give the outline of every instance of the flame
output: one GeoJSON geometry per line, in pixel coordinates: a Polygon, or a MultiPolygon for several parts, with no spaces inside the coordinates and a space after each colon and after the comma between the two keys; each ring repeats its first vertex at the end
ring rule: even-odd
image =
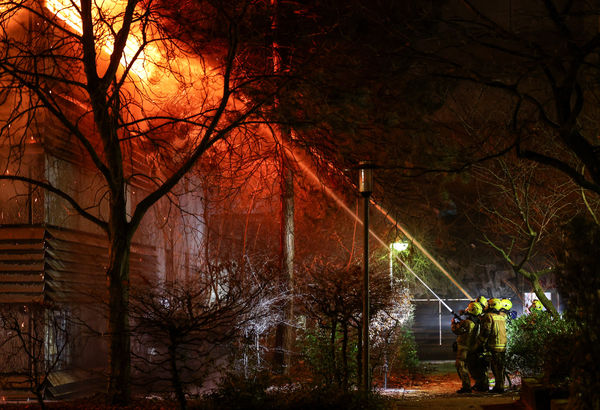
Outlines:
{"type": "MultiPolygon", "coordinates": [[[[151,54],[155,58],[161,55],[156,48],[147,45],[141,51],[142,43],[133,33],[136,29],[133,26],[128,39],[120,62],[123,67],[130,67],[130,71],[137,75],[141,79],[147,79],[152,73],[154,69],[154,64],[148,64],[153,60],[147,55],[151,54]],[[140,53],[135,57],[138,52],[140,53]]],[[[79,34],[82,34],[82,24],[80,12],[80,0],[46,0],[46,8],[69,27],[79,34]]],[[[105,14],[114,15],[124,10],[125,6],[122,1],[116,0],[107,0],[93,3],[105,14]]],[[[114,39],[111,34],[106,36],[99,36],[99,38],[105,38],[100,48],[110,55],[114,49],[114,39]]],[[[97,15],[99,10],[95,10],[97,15]]]]}

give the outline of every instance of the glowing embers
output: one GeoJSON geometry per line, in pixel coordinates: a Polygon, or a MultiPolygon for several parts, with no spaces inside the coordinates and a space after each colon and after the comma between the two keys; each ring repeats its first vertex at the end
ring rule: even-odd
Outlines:
{"type": "MultiPolygon", "coordinates": [[[[114,33],[118,32],[122,23],[123,16],[127,1],[119,0],[107,0],[93,3],[92,18],[94,22],[94,34],[99,47],[110,56],[114,52],[114,33]],[[109,22],[113,23],[113,27],[108,26],[109,22]]],[[[155,66],[148,57],[148,53],[159,57],[158,50],[153,50],[149,53],[151,49],[149,45],[142,45],[141,34],[137,38],[135,33],[141,28],[132,25],[120,62],[123,67],[127,67],[140,78],[145,79],[149,78],[155,66]]],[[[83,34],[82,25],[80,0],[46,0],[46,8],[69,27],[79,34],[83,34]]]]}

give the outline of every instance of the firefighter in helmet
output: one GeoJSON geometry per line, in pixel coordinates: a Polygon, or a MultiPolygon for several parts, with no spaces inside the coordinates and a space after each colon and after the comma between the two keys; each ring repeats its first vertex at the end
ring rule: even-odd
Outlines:
{"type": "Polygon", "coordinates": [[[516,312],[511,310],[513,306],[511,300],[506,298],[501,300],[501,305],[500,314],[504,315],[506,317],[507,321],[509,321],[516,318],[516,312]]]}
{"type": "Polygon", "coordinates": [[[538,312],[544,311],[543,310],[543,306],[541,302],[537,299],[534,299],[528,307],[528,309],[529,313],[538,312]]]}
{"type": "Polygon", "coordinates": [[[487,298],[483,296],[480,296],[476,298],[475,301],[476,302],[480,304],[484,312],[487,308],[488,304],[488,300],[487,298]]]}
{"type": "Polygon", "coordinates": [[[461,389],[456,392],[460,393],[467,393],[471,392],[471,388],[470,377],[468,369],[468,363],[472,358],[475,351],[479,326],[479,320],[478,316],[482,313],[482,308],[480,304],[472,301],[462,313],[466,316],[465,319],[460,320],[456,318],[452,318],[451,327],[452,332],[457,335],[457,345],[456,360],[455,364],[459,378],[461,379],[462,385],[461,389]]]}
{"type": "Polygon", "coordinates": [[[503,314],[508,315],[508,314],[512,308],[512,302],[510,301],[511,300],[506,298],[501,300],[501,308],[500,313],[503,314]]]}
{"type": "Polygon", "coordinates": [[[495,385],[491,392],[501,393],[504,392],[504,376],[505,356],[507,340],[506,327],[506,316],[499,313],[503,307],[502,302],[499,298],[493,298],[488,301],[488,311],[481,317],[480,331],[477,340],[477,351],[489,351],[491,355],[491,367],[495,380],[495,385]]]}

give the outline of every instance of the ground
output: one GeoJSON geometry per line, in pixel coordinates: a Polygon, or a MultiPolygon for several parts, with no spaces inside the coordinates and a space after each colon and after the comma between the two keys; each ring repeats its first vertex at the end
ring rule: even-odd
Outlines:
{"type": "MultiPolygon", "coordinates": [[[[380,377],[375,378],[380,387],[378,392],[393,399],[393,409],[406,409],[457,410],[461,409],[506,410],[523,410],[527,409],[519,401],[519,386],[517,385],[503,394],[479,393],[461,394],[455,393],[461,386],[452,361],[442,361],[438,362],[425,362],[422,373],[413,379],[403,378],[391,378],[387,389],[383,389],[383,382],[380,377]]],[[[68,409],[107,410],[106,406],[88,401],[67,403],[63,402],[49,402],[47,406],[51,409],[68,409]]],[[[144,402],[143,405],[132,405],[126,409],[131,409],[162,410],[178,408],[175,403],[161,402],[144,402]]],[[[11,409],[18,410],[26,408],[31,409],[40,408],[33,402],[4,402],[0,401],[0,409],[11,409]]]]}
{"type": "Polygon", "coordinates": [[[442,362],[426,362],[426,370],[423,375],[418,377],[412,382],[404,382],[405,385],[394,385],[395,380],[391,380],[390,388],[385,390],[379,390],[383,394],[398,400],[394,402],[397,409],[451,409],[455,410],[462,409],[507,410],[511,409],[520,410],[525,408],[519,401],[519,394],[518,385],[501,394],[481,393],[459,394],[455,392],[462,386],[455,369],[453,361],[444,361],[442,362]]]}

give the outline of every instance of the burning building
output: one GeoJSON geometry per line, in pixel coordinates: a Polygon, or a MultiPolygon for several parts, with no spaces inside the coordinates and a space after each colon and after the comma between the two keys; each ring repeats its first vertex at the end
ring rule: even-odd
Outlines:
{"type": "MultiPolygon", "coordinates": [[[[158,283],[188,277],[195,271],[202,256],[206,189],[193,172],[200,158],[211,149],[218,155],[220,141],[249,133],[245,124],[259,106],[237,101],[236,40],[224,35],[217,51],[210,49],[205,55],[194,54],[194,40],[177,31],[178,37],[162,21],[176,22],[160,4],[152,2],[120,1],[103,2],[52,0],[0,1],[1,52],[0,65],[0,301],[5,311],[17,311],[16,320],[33,341],[33,329],[40,335],[41,357],[20,351],[21,359],[3,362],[2,374],[16,376],[31,369],[31,362],[42,360],[50,371],[82,367],[104,367],[109,356],[109,393],[117,402],[129,395],[129,322],[128,311],[130,283],[158,283]],[[66,323],[77,316],[78,347],[60,342],[64,327],[50,329],[54,316],[66,323]]],[[[215,16],[218,10],[190,10],[197,23],[215,16]]],[[[4,343],[4,356],[14,347],[4,343]]],[[[245,86],[252,83],[244,72],[245,86]]],[[[6,329],[14,337],[16,330],[6,329]]]]}

